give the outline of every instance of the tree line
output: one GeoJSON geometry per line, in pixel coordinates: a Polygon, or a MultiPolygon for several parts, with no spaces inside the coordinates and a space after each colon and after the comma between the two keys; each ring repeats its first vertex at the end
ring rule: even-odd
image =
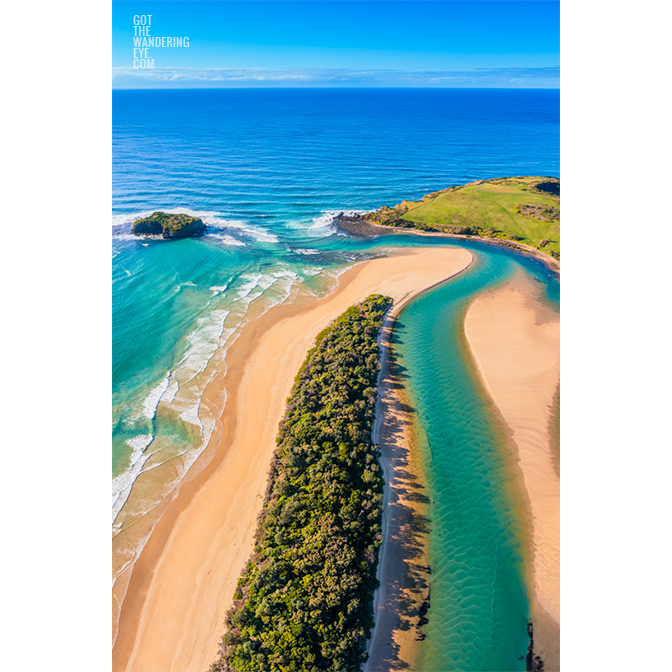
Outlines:
{"type": "Polygon", "coordinates": [[[377,376],[380,368],[377,336],[392,298],[372,294],[362,304],[352,307],[318,335],[299,372],[280,425],[265,501],[256,532],[254,553],[237,585],[217,660],[209,672],[305,672],[358,670],[367,657],[365,645],[374,622],[373,594],[379,583],[375,576],[382,531],[383,477],[378,463],[379,447],[372,444],[371,433],[375,410],[377,376]]]}

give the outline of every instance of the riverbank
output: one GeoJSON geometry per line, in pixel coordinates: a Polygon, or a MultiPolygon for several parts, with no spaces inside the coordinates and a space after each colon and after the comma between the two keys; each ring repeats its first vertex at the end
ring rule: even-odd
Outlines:
{"type": "Polygon", "coordinates": [[[542,262],[554,273],[560,273],[560,262],[552,257],[541,252],[535,248],[515,241],[498,239],[483,236],[454,234],[449,233],[422,231],[411,227],[407,228],[399,228],[375,224],[360,217],[347,216],[341,213],[334,218],[333,223],[345,232],[361,237],[370,237],[394,235],[411,235],[458,239],[468,241],[477,241],[489,245],[504,247],[510,250],[514,250],[542,262]]]}
{"type": "Polygon", "coordinates": [[[303,296],[295,304],[278,306],[247,327],[227,354],[226,386],[222,375],[216,376],[204,393],[204,403],[218,409],[225,394],[228,399],[213,439],[219,446],[210,464],[184,487],[155,528],[134,569],[119,623],[119,632],[113,652],[113,670],[141,672],[179,672],[206,668],[215,658],[226,612],[230,605],[237,580],[251,552],[257,516],[260,511],[277,430],[295,376],[317,333],[347,308],[374,293],[386,294],[399,302],[463,270],[473,259],[469,251],[459,248],[436,248],[420,250],[407,250],[392,257],[363,262],[343,273],[335,292],[319,301],[303,296]]]}
{"type": "Polygon", "coordinates": [[[560,532],[560,486],[558,460],[554,452],[554,438],[549,431],[559,383],[559,315],[544,304],[534,283],[520,275],[497,289],[478,296],[468,310],[465,321],[465,335],[486,388],[510,429],[519,454],[519,462],[532,516],[533,541],[530,584],[533,597],[532,616],[534,631],[535,655],[540,655],[548,672],[559,671],[560,573],[559,536],[560,532]]]}
{"type": "Polygon", "coordinates": [[[418,292],[394,304],[387,315],[379,336],[381,367],[377,388],[376,420],[373,430],[373,441],[381,446],[380,462],[384,477],[383,526],[384,542],[380,550],[377,577],[381,584],[374,596],[375,626],[367,647],[369,658],[363,668],[365,672],[375,672],[392,669],[416,669],[421,644],[425,635],[422,625],[423,605],[429,602],[429,576],[431,569],[428,564],[427,546],[429,537],[427,506],[423,474],[417,451],[413,445],[413,416],[401,383],[394,375],[390,347],[393,329],[397,317],[406,304],[422,292],[418,292]]]}

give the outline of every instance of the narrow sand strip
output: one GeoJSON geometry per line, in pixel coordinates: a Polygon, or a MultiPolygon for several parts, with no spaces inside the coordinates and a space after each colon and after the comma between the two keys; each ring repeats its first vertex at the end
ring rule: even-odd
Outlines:
{"type": "Polygon", "coordinates": [[[377,576],[381,584],[374,596],[375,627],[367,646],[368,659],[363,672],[381,672],[396,669],[415,670],[418,662],[422,630],[419,624],[421,606],[428,595],[427,555],[428,527],[427,508],[428,498],[424,493],[425,488],[420,463],[411,444],[413,435],[411,427],[414,415],[404,399],[403,386],[393,374],[391,364],[390,342],[395,322],[402,308],[419,293],[415,293],[404,300],[395,303],[385,319],[379,338],[382,366],[378,381],[378,394],[373,439],[381,448],[381,463],[385,481],[383,522],[384,542],[380,552],[377,576]]]}
{"type": "Polygon", "coordinates": [[[559,669],[560,571],[560,481],[552,450],[549,428],[554,397],[559,384],[559,315],[541,303],[538,286],[521,275],[502,287],[477,297],[468,310],[465,321],[465,334],[475,358],[478,369],[487,389],[509,427],[519,451],[520,465],[531,506],[533,530],[532,580],[535,600],[533,612],[535,651],[545,662],[545,670],[554,671],[559,669]]]}
{"type": "MultiPolygon", "coordinates": [[[[215,658],[226,612],[230,605],[237,580],[251,552],[254,532],[261,505],[278,427],[295,376],[317,333],[347,308],[374,293],[383,293],[400,301],[460,272],[471,262],[472,254],[461,248],[436,248],[405,251],[397,256],[360,263],[341,276],[338,288],[331,296],[305,304],[274,308],[248,328],[227,354],[226,388],[228,399],[217,433],[219,447],[213,461],[193,480],[185,485],[156,527],[135,566],[119,623],[119,632],[113,652],[113,669],[117,672],[203,672],[215,658]]],[[[204,402],[216,407],[222,396],[223,379],[217,376],[204,395],[204,402]]]]}

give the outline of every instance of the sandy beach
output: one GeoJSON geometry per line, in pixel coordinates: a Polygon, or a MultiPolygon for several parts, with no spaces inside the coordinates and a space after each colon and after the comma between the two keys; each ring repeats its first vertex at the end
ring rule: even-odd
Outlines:
{"type": "Polygon", "coordinates": [[[414,417],[406,400],[402,385],[394,376],[391,365],[390,341],[395,321],[401,310],[417,293],[404,300],[395,303],[386,318],[380,333],[381,361],[373,439],[381,448],[380,460],[385,482],[383,523],[384,543],[381,548],[377,573],[380,585],[374,596],[375,627],[367,648],[368,658],[363,672],[379,672],[395,669],[416,669],[421,645],[420,611],[429,591],[427,548],[429,533],[427,510],[428,497],[424,492],[425,488],[421,465],[413,445],[414,432],[412,426],[414,417]]]}
{"type": "Polygon", "coordinates": [[[520,275],[497,289],[478,296],[471,305],[465,318],[465,334],[485,386],[510,429],[519,453],[519,462],[531,509],[533,530],[532,567],[534,652],[544,660],[546,671],[559,670],[560,574],[560,491],[559,470],[550,429],[553,423],[552,411],[559,384],[559,315],[543,304],[539,296],[539,288],[530,280],[520,275]]]}
{"type": "MultiPolygon", "coordinates": [[[[277,430],[296,374],[317,333],[350,306],[377,292],[392,296],[397,304],[465,269],[473,257],[467,250],[453,247],[402,251],[391,257],[363,262],[343,273],[335,292],[320,300],[306,298],[292,305],[280,305],[249,325],[227,354],[227,377],[217,376],[204,393],[203,401],[214,409],[221,408],[224,386],[228,399],[213,439],[219,445],[211,463],[183,487],[157,525],[134,568],[119,622],[119,632],[113,651],[114,672],[203,672],[215,659],[227,609],[231,602],[236,582],[252,550],[253,535],[265,488],[277,430]]],[[[392,460],[386,468],[396,468],[392,460]]]]}
{"type": "Polygon", "coordinates": [[[468,241],[476,241],[491,246],[504,247],[543,262],[550,270],[559,273],[560,269],[559,261],[535,248],[517,241],[491,238],[483,236],[455,234],[435,231],[425,231],[412,227],[402,228],[380,225],[361,218],[344,215],[340,215],[335,218],[334,223],[348,233],[363,237],[372,237],[402,235],[410,235],[430,237],[440,237],[468,241]]]}

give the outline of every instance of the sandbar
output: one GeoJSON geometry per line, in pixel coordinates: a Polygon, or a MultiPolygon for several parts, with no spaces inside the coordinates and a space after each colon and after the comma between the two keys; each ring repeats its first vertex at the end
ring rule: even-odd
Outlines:
{"type": "Polygon", "coordinates": [[[459,273],[471,263],[472,253],[459,247],[397,250],[393,256],[361,262],[340,276],[337,289],[327,297],[278,306],[248,325],[226,355],[227,376],[216,376],[204,392],[203,403],[218,410],[226,391],[227,400],[212,440],[218,442],[213,460],[185,485],[159,521],[135,565],[119,621],[119,631],[113,651],[114,672],[203,672],[214,661],[237,580],[251,553],[258,514],[261,509],[278,427],[296,375],[317,334],[348,307],[377,292],[393,297],[397,304],[459,273]]]}
{"type": "Polygon", "coordinates": [[[554,451],[552,432],[554,403],[559,384],[559,314],[545,304],[540,295],[540,287],[520,272],[510,282],[476,297],[468,309],[465,321],[465,333],[483,383],[509,428],[518,450],[519,463],[528,497],[532,521],[531,582],[533,598],[534,652],[544,660],[544,669],[552,672],[559,669],[560,575],[560,485],[558,461],[554,451]]]}
{"type": "Polygon", "coordinates": [[[414,439],[416,433],[412,425],[417,421],[407,398],[403,385],[395,375],[391,359],[391,338],[397,317],[407,302],[418,296],[419,292],[401,301],[395,302],[384,321],[379,338],[381,349],[381,370],[378,381],[378,395],[372,441],[381,447],[380,461],[385,481],[382,524],[384,541],[380,551],[377,575],[381,585],[374,595],[375,626],[367,646],[368,659],[363,668],[364,672],[380,672],[396,669],[415,670],[418,664],[421,642],[424,638],[420,617],[423,604],[429,596],[428,555],[429,526],[425,480],[414,439]]]}

